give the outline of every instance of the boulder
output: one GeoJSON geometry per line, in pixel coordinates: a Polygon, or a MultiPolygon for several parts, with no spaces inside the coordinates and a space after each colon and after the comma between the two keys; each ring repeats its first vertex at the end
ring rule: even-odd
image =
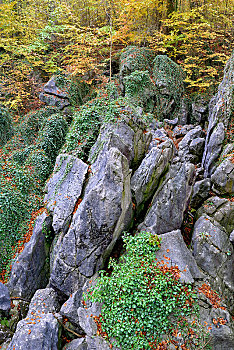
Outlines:
{"type": "Polygon", "coordinates": [[[147,213],[144,222],[138,227],[141,230],[151,231],[158,234],[169,232],[181,228],[183,220],[184,213],[188,205],[192,190],[195,173],[195,167],[190,163],[182,163],[177,156],[171,166],[162,184],[157,188],[150,207],[147,213]]]}
{"type": "Polygon", "coordinates": [[[210,177],[214,172],[216,168],[216,162],[218,158],[221,153],[223,147],[223,143],[225,136],[225,130],[231,125],[233,100],[234,80],[234,51],[231,57],[227,63],[225,68],[224,77],[222,82],[219,86],[217,94],[211,99],[209,106],[209,116],[208,120],[209,122],[206,139],[205,148],[202,161],[202,165],[205,170],[205,176],[210,177]]]}
{"type": "Polygon", "coordinates": [[[27,318],[22,320],[18,323],[16,331],[8,348],[8,350],[46,350],[44,349],[53,350],[58,350],[58,343],[59,325],[57,320],[51,312],[46,314],[34,314],[27,318]]]}
{"type": "Polygon", "coordinates": [[[22,350],[57,350],[59,341],[59,324],[57,319],[61,319],[60,315],[55,313],[60,309],[59,300],[57,294],[52,288],[45,288],[47,289],[38,290],[33,297],[29,306],[27,317],[19,322],[17,326],[16,331],[9,346],[8,350],[12,350],[17,349],[22,350]]]}
{"type": "Polygon", "coordinates": [[[0,282],[0,314],[6,314],[10,311],[11,305],[11,301],[9,291],[6,285],[5,285],[0,282]]]}
{"type": "Polygon", "coordinates": [[[45,287],[48,282],[49,264],[49,243],[46,236],[50,235],[52,221],[51,217],[45,212],[36,219],[36,220],[31,239],[25,246],[24,250],[18,256],[12,267],[10,278],[8,284],[7,284],[11,295],[15,297],[19,297],[27,299],[31,298],[37,289],[45,287]]]}
{"type": "Polygon", "coordinates": [[[60,314],[68,319],[78,330],[77,330],[80,335],[80,329],[79,325],[78,312],[77,314],[78,309],[81,305],[81,302],[83,293],[81,289],[79,289],[79,290],[73,293],[69,298],[62,306],[60,312],[60,314]]]}
{"type": "Polygon", "coordinates": [[[159,147],[153,147],[147,154],[138,168],[133,175],[131,179],[131,188],[136,204],[138,211],[152,196],[155,190],[162,179],[162,176],[165,174],[169,167],[170,162],[174,154],[174,145],[172,141],[168,138],[167,140],[157,145],[159,147]]]}
{"type": "Polygon", "coordinates": [[[53,227],[55,234],[59,234],[61,232],[66,233],[71,220],[74,209],[77,202],[81,195],[85,179],[88,169],[88,165],[81,160],[73,156],[65,154],[61,154],[57,157],[54,170],[52,176],[46,186],[47,193],[45,197],[44,201],[48,210],[53,217],[53,227]]]}
{"type": "MultiPolygon", "coordinates": [[[[140,71],[146,71],[146,70],[150,71],[152,66],[152,62],[154,57],[154,53],[150,50],[142,47],[142,48],[134,46],[130,46],[123,50],[120,59],[120,68],[119,77],[121,84],[122,84],[124,78],[137,70],[140,71]]],[[[123,84],[122,86],[124,89],[123,84]]]]}
{"type": "Polygon", "coordinates": [[[137,106],[141,106],[144,110],[146,112],[152,113],[154,109],[155,105],[155,94],[156,92],[154,84],[151,80],[150,75],[148,71],[141,71],[137,70],[132,73],[124,78],[123,80],[125,88],[125,97],[129,100],[132,105],[137,106]]]}
{"type": "Polygon", "coordinates": [[[160,261],[164,260],[164,262],[174,266],[178,266],[180,273],[180,278],[182,282],[189,283],[193,283],[194,279],[198,279],[202,277],[202,273],[201,273],[193,256],[191,252],[187,247],[185,243],[180,230],[176,230],[171,232],[165,233],[160,236],[162,238],[161,243],[161,247],[156,253],[156,260],[160,261]]]}
{"type": "Polygon", "coordinates": [[[92,175],[85,190],[83,199],[73,217],[70,228],[59,244],[58,251],[54,261],[50,278],[50,284],[67,296],[71,294],[82,286],[87,278],[91,277],[103,264],[118,238],[123,230],[127,228],[130,223],[132,216],[132,206],[130,186],[130,172],[127,158],[116,148],[110,148],[101,159],[97,158],[96,162],[91,167],[92,175]]]}

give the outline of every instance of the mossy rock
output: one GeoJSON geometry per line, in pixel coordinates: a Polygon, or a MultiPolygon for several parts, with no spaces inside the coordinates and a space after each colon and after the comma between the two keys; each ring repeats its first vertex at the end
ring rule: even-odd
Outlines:
{"type": "Polygon", "coordinates": [[[14,132],[13,129],[12,122],[12,118],[7,108],[2,105],[0,105],[0,147],[4,146],[5,143],[12,137],[14,132]]]}

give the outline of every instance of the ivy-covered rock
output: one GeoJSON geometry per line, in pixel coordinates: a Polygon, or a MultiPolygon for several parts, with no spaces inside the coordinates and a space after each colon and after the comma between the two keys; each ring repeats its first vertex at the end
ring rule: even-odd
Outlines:
{"type": "Polygon", "coordinates": [[[153,83],[150,78],[149,71],[141,71],[137,70],[132,73],[124,78],[123,82],[125,87],[125,97],[135,106],[139,106],[143,108],[145,112],[150,112],[150,113],[154,111],[155,103],[155,87],[153,83]]]}
{"type": "Polygon", "coordinates": [[[154,56],[154,52],[146,48],[133,46],[130,46],[123,50],[123,51],[120,58],[120,71],[119,75],[120,81],[122,84],[124,76],[127,76],[136,71],[151,71],[152,69],[152,64],[154,56]]]}
{"type": "Polygon", "coordinates": [[[164,55],[157,55],[154,61],[153,75],[157,92],[156,97],[156,104],[157,116],[162,119],[172,119],[178,116],[179,120],[179,124],[181,124],[180,115],[181,104],[182,98],[184,94],[184,84],[185,74],[181,68],[174,62],[171,59],[164,55]]]}

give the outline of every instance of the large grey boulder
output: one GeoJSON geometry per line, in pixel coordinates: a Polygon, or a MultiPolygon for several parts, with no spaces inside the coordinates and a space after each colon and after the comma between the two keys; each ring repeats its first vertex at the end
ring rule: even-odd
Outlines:
{"type": "Polygon", "coordinates": [[[34,314],[18,323],[16,331],[8,348],[8,350],[45,350],[58,350],[58,341],[59,325],[57,320],[51,312],[46,314],[34,314]]]}
{"type": "Polygon", "coordinates": [[[139,227],[139,229],[149,231],[160,234],[172,231],[181,228],[183,220],[184,213],[188,205],[192,190],[193,180],[194,182],[195,171],[194,164],[181,162],[176,158],[170,168],[163,183],[157,189],[153,198],[151,206],[146,215],[144,222],[139,227]]]}
{"type": "Polygon", "coordinates": [[[51,230],[52,218],[45,212],[36,219],[36,220],[31,239],[26,245],[22,253],[20,253],[13,265],[9,281],[7,285],[12,296],[30,299],[38,288],[44,288],[48,282],[49,266],[49,242],[46,240],[51,230]]]}
{"type": "Polygon", "coordinates": [[[163,174],[168,170],[170,162],[174,154],[174,146],[173,141],[167,138],[167,140],[150,149],[150,150],[146,155],[142,162],[131,178],[131,189],[136,202],[137,209],[139,210],[142,205],[152,196],[160,181],[163,174]]]}
{"type": "Polygon", "coordinates": [[[88,346],[85,340],[85,338],[81,338],[79,339],[75,339],[69,343],[64,346],[63,349],[64,350],[88,350],[88,346]]]}
{"type": "Polygon", "coordinates": [[[57,319],[61,319],[60,315],[56,313],[60,308],[58,294],[51,288],[45,288],[47,289],[38,290],[33,297],[29,306],[27,317],[18,323],[16,330],[8,349],[11,350],[17,349],[22,350],[58,350],[59,334],[60,325],[57,319]]]}
{"type": "Polygon", "coordinates": [[[132,214],[132,206],[130,186],[130,172],[127,158],[116,148],[110,148],[100,162],[99,157],[91,167],[92,175],[85,190],[84,197],[72,219],[70,229],[59,244],[52,268],[50,279],[50,284],[68,296],[80,288],[84,284],[85,280],[93,275],[102,265],[107,254],[109,254],[122,231],[127,228],[131,220],[132,214]]]}
{"type": "Polygon", "coordinates": [[[227,63],[225,68],[224,77],[222,82],[219,86],[217,94],[214,96],[210,102],[209,109],[209,122],[206,139],[205,150],[203,156],[202,164],[205,170],[205,176],[210,177],[215,170],[216,166],[215,164],[218,158],[221,153],[223,147],[223,143],[225,136],[225,129],[228,128],[231,123],[232,113],[233,100],[234,80],[234,51],[231,57],[227,63]]]}
{"type": "Polygon", "coordinates": [[[11,307],[11,301],[9,291],[6,285],[5,285],[0,282],[0,315],[1,313],[5,314],[8,313],[11,307]]]}
{"type": "Polygon", "coordinates": [[[56,234],[60,233],[62,230],[65,234],[71,221],[72,214],[75,208],[75,206],[82,192],[83,186],[88,169],[88,165],[81,160],[73,156],[65,154],[60,154],[57,158],[53,174],[46,186],[47,193],[45,197],[44,201],[48,210],[53,217],[53,228],[56,234]]]}
{"type": "Polygon", "coordinates": [[[191,252],[187,247],[185,243],[180,230],[176,230],[171,232],[165,233],[160,236],[162,238],[160,250],[156,251],[156,259],[159,261],[164,261],[164,262],[174,266],[178,266],[180,273],[180,278],[183,282],[188,283],[193,283],[194,279],[198,279],[202,277],[202,273],[201,273],[193,256],[191,252]]]}

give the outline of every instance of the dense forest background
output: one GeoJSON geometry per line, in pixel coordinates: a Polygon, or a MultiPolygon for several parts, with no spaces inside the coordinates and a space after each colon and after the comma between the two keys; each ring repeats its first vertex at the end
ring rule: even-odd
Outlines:
{"type": "MultiPolygon", "coordinates": [[[[148,46],[154,50],[156,54],[166,54],[183,67],[187,74],[186,81],[189,93],[206,92],[212,93],[220,81],[225,63],[231,54],[232,48],[234,1],[230,0],[89,0],[82,1],[76,0],[19,0],[15,1],[3,0],[0,3],[0,94],[2,102],[14,112],[16,120],[21,115],[30,110],[40,107],[38,96],[41,85],[55,72],[65,71],[73,75],[82,74],[88,71],[102,69],[102,65],[108,65],[109,59],[116,60],[116,52],[128,45],[148,46]]],[[[88,82],[92,83],[92,73],[88,82]]]]}

